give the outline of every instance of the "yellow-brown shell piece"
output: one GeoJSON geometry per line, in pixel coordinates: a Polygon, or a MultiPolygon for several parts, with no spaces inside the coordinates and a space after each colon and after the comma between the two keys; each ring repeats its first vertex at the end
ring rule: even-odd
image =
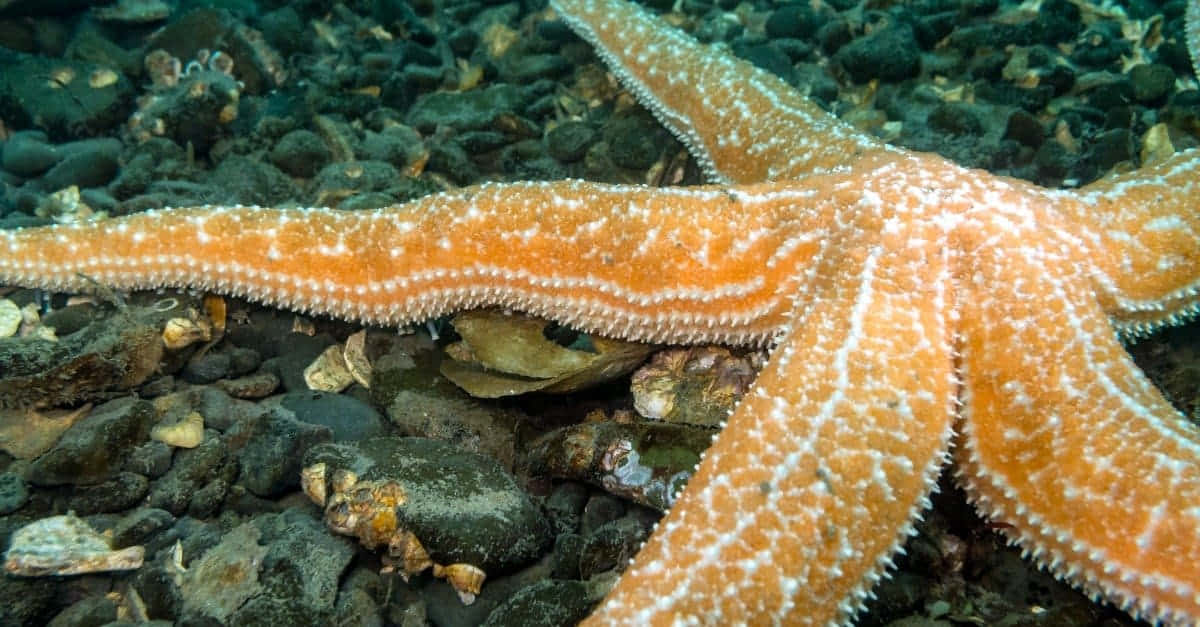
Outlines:
{"type": "Polygon", "coordinates": [[[90,87],[94,89],[98,89],[110,86],[116,83],[119,79],[118,73],[108,68],[99,68],[89,74],[88,82],[90,87]]]}
{"type": "Polygon", "coordinates": [[[353,376],[347,367],[342,347],[338,345],[330,345],[317,358],[304,369],[303,373],[306,385],[313,390],[332,392],[339,392],[343,390],[355,381],[353,376]]]}
{"type": "Polygon", "coordinates": [[[326,525],[336,533],[344,535],[354,535],[359,521],[358,514],[353,510],[352,505],[347,495],[336,493],[328,499],[325,511],[325,517],[326,525]]]}
{"type": "Polygon", "coordinates": [[[179,350],[197,342],[208,342],[211,338],[211,327],[208,323],[186,318],[179,317],[168,320],[162,333],[162,339],[165,346],[171,350],[179,350]]]}
{"type": "Polygon", "coordinates": [[[179,448],[195,448],[203,442],[204,436],[204,416],[198,412],[191,411],[183,419],[167,424],[159,424],[153,427],[150,434],[151,439],[179,448]]]}
{"type": "Polygon", "coordinates": [[[400,529],[393,534],[388,546],[388,554],[384,559],[391,565],[398,565],[401,577],[407,582],[410,576],[420,573],[434,565],[430,556],[417,537],[410,530],[400,529]]]}
{"type": "Polygon", "coordinates": [[[237,118],[238,112],[237,106],[234,104],[228,104],[223,106],[218,113],[218,121],[222,124],[229,124],[237,118]]]}
{"type": "Polygon", "coordinates": [[[64,87],[72,82],[76,76],[76,72],[73,68],[66,66],[62,66],[52,70],[49,74],[50,79],[48,83],[51,88],[56,89],[64,87]]]}
{"type": "Polygon", "coordinates": [[[399,483],[393,481],[377,482],[372,486],[371,495],[373,500],[380,505],[392,508],[404,505],[407,501],[407,496],[403,488],[399,483]]]}
{"type": "Polygon", "coordinates": [[[320,462],[302,469],[300,478],[302,491],[309,497],[312,502],[320,507],[324,507],[327,499],[327,489],[326,482],[327,466],[324,462],[320,462]]]}
{"type": "Polygon", "coordinates": [[[372,366],[366,355],[366,330],[364,329],[349,336],[346,341],[343,356],[347,369],[355,381],[365,388],[369,389],[372,372],[372,366]]]}
{"type": "Polygon", "coordinates": [[[344,494],[349,492],[358,482],[357,474],[347,469],[336,469],[332,474],[331,480],[332,482],[332,488],[335,494],[344,494]]]}
{"type": "Polygon", "coordinates": [[[440,578],[445,578],[456,591],[461,601],[466,605],[472,604],[479,593],[487,574],[481,569],[473,565],[462,563],[457,563],[444,566],[433,564],[433,576],[440,578]]]}
{"type": "Polygon", "coordinates": [[[7,299],[0,299],[0,337],[10,337],[17,334],[23,319],[20,308],[12,301],[7,299]]]}

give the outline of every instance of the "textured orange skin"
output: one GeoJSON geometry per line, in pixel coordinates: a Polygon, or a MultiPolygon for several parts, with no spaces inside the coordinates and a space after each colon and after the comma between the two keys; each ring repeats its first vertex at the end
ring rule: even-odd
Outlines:
{"type": "Polygon", "coordinates": [[[243,295],[283,306],[392,325],[466,307],[499,304],[549,316],[597,333],[654,341],[775,344],[769,363],[710,451],[686,490],[589,623],[593,624],[760,623],[830,624],[849,621],[908,533],[956,439],[957,476],[979,508],[1055,574],[1151,620],[1188,625],[1200,619],[1200,461],[1197,435],[1130,362],[1116,331],[1135,332],[1194,314],[1200,277],[1200,155],[1193,150],[1141,171],[1072,192],[1052,191],[884,146],[823,114],[778,80],[688,40],[618,0],[556,0],[555,6],[603,55],[622,79],[701,158],[713,179],[739,184],[671,191],[570,182],[475,187],[376,212],[242,208],[177,209],[95,224],[35,229],[0,235],[0,282],[75,290],[89,287],[78,273],[119,288],[183,285],[243,295]]]}

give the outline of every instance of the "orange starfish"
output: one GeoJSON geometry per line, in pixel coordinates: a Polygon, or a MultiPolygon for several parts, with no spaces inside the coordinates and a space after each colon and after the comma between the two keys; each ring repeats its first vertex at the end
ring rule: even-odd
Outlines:
{"type": "Polygon", "coordinates": [[[1195,315],[1200,299],[1200,151],[1180,153],[1160,164],[1071,192],[1048,190],[883,145],[826,115],[777,78],[691,40],[623,0],[554,0],[555,9],[597,50],[627,87],[687,144],[719,186],[659,189],[574,182],[479,186],[373,212],[216,207],[165,210],[94,224],[22,230],[0,235],[0,282],[75,290],[88,288],[81,274],[115,287],[190,286],[247,296],[268,303],[390,325],[479,305],[503,305],[558,319],[595,333],[659,342],[773,343],[770,361],[681,496],[591,620],[591,624],[788,623],[837,624],[851,620],[909,534],[952,450],[959,480],[983,514],[1056,575],[1147,620],[1182,624],[1200,621],[1200,437],[1133,365],[1118,339],[1195,315]]]}

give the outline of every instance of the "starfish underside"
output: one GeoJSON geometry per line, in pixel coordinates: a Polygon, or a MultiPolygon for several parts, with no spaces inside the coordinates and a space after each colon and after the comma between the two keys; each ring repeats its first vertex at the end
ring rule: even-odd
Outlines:
{"type": "Polygon", "coordinates": [[[93,224],[30,229],[0,235],[0,283],[78,290],[89,288],[82,275],[117,288],[188,286],[247,296],[270,304],[392,325],[473,306],[503,305],[562,320],[588,331],[626,338],[680,343],[715,342],[774,345],[769,362],[714,444],[684,493],[589,622],[631,624],[770,622],[837,624],[851,620],[913,527],[948,459],[973,503],[1039,563],[1084,590],[1150,620],[1182,624],[1200,621],[1200,437],[1133,365],[1119,340],[1194,316],[1200,300],[1200,153],[1193,151],[1074,192],[1048,190],[885,145],[833,119],[777,78],[689,38],[622,0],[554,0],[554,8],[602,57],[622,82],[683,140],[718,186],[664,189],[569,182],[479,186],[373,212],[224,207],[164,210],[93,224]]]}

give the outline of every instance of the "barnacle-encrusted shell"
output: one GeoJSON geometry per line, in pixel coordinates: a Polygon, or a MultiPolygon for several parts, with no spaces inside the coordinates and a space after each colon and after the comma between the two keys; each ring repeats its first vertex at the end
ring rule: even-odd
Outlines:
{"type": "Polygon", "coordinates": [[[368,550],[381,545],[389,545],[399,526],[395,510],[406,503],[407,497],[402,487],[394,481],[356,481],[354,473],[339,469],[332,474],[332,486],[334,491],[326,507],[326,523],[334,532],[357,537],[368,550]]]}
{"type": "Polygon", "coordinates": [[[352,471],[345,469],[336,469],[332,474],[332,487],[335,493],[344,493],[349,492],[352,487],[358,482],[357,474],[352,471]]]}
{"type": "Polygon", "coordinates": [[[415,534],[405,529],[401,529],[393,534],[388,546],[388,554],[384,556],[385,570],[391,570],[399,565],[399,573],[404,580],[408,582],[409,577],[423,571],[435,565],[430,556],[415,534]]]}
{"type": "Polygon", "coordinates": [[[717,426],[724,420],[737,402],[748,389],[756,374],[754,355],[740,356],[722,347],[702,346],[668,349],[660,352],[633,374],[630,387],[634,398],[634,406],[640,415],[651,419],[711,426],[717,426]]]}
{"type": "Polygon", "coordinates": [[[473,565],[462,563],[457,563],[444,566],[434,564],[433,573],[435,577],[446,579],[456,591],[461,601],[466,605],[472,604],[481,590],[481,586],[486,578],[486,573],[481,569],[473,565]]]}
{"type": "Polygon", "coordinates": [[[106,537],[96,532],[85,522],[71,513],[64,515],[41,519],[23,527],[14,533],[5,560],[5,571],[11,575],[28,576],[69,575],[109,571],[137,569],[143,564],[144,548],[140,546],[129,547],[114,551],[106,537]]]}

